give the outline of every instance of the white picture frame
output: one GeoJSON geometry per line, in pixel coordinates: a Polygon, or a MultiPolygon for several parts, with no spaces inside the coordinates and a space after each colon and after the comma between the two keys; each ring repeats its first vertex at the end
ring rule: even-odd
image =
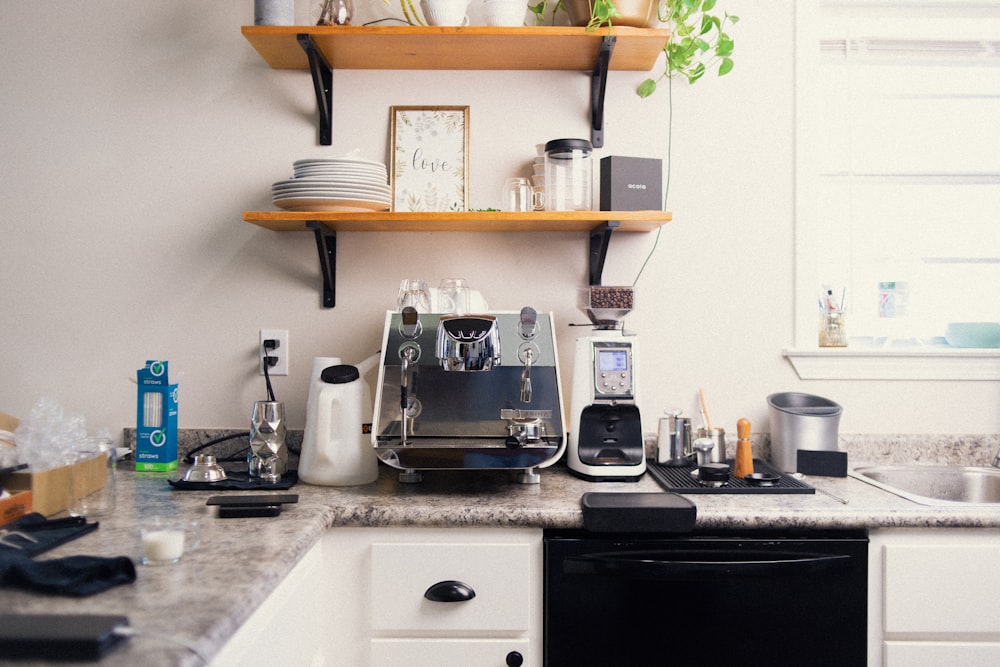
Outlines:
{"type": "Polygon", "coordinates": [[[391,112],[392,160],[392,194],[394,211],[468,211],[469,106],[392,106],[391,112]]]}

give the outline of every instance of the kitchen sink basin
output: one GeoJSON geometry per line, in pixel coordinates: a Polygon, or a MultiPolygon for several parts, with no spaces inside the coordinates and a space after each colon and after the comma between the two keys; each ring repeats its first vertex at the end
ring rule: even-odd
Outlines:
{"type": "Polygon", "coordinates": [[[991,467],[910,464],[886,465],[857,466],[852,472],[853,477],[915,502],[927,505],[979,504],[1000,504],[1000,469],[991,467]]]}

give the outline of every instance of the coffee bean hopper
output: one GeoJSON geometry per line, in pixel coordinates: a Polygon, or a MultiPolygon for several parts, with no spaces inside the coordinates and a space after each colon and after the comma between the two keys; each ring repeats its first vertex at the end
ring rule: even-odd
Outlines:
{"type": "Polygon", "coordinates": [[[637,404],[638,390],[638,375],[637,371],[638,339],[624,332],[623,319],[634,307],[634,287],[590,286],[579,291],[579,306],[588,316],[594,327],[592,335],[576,339],[567,458],[567,464],[572,474],[590,481],[636,481],[646,472],[646,465],[640,412],[637,404]]]}
{"type": "Polygon", "coordinates": [[[450,469],[513,470],[521,483],[539,483],[538,469],[554,464],[565,450],[566,436],[552,314],[539,314],[530,306],[514,312],[456,315],[420,313],[411,307],[386,314],[376,395],[372,442],[379,460],[401,471],[400,482],[420,482],[421,471],[450,469]]]}

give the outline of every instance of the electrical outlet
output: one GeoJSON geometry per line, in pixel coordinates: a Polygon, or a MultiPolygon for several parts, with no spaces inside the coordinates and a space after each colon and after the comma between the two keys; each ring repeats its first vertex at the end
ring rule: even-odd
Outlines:
{"type": "Polygon", "coordinates": [[[261,329],[259,333],[259,343],[258,347],[259,357],[259,374],[264,376],[264,356],[277,357],[277,363],[269,367],[268,372],[270,376],[287,376],[289,372],[289,335],[287,330],[269,330],[261,329]],[[264,350],[264,340],[278,340],[278,347],[271,350],[264,350]]]}

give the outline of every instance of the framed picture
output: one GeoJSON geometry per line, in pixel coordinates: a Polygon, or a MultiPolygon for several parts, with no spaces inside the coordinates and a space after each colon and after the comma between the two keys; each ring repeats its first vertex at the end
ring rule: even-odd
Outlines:
{"type": "Polygon", "coordinates": [[[392,159],[393,211],[468,211],[469,106],[434,106],[430,107],[392,106],[391,111],[392,159]]]}

